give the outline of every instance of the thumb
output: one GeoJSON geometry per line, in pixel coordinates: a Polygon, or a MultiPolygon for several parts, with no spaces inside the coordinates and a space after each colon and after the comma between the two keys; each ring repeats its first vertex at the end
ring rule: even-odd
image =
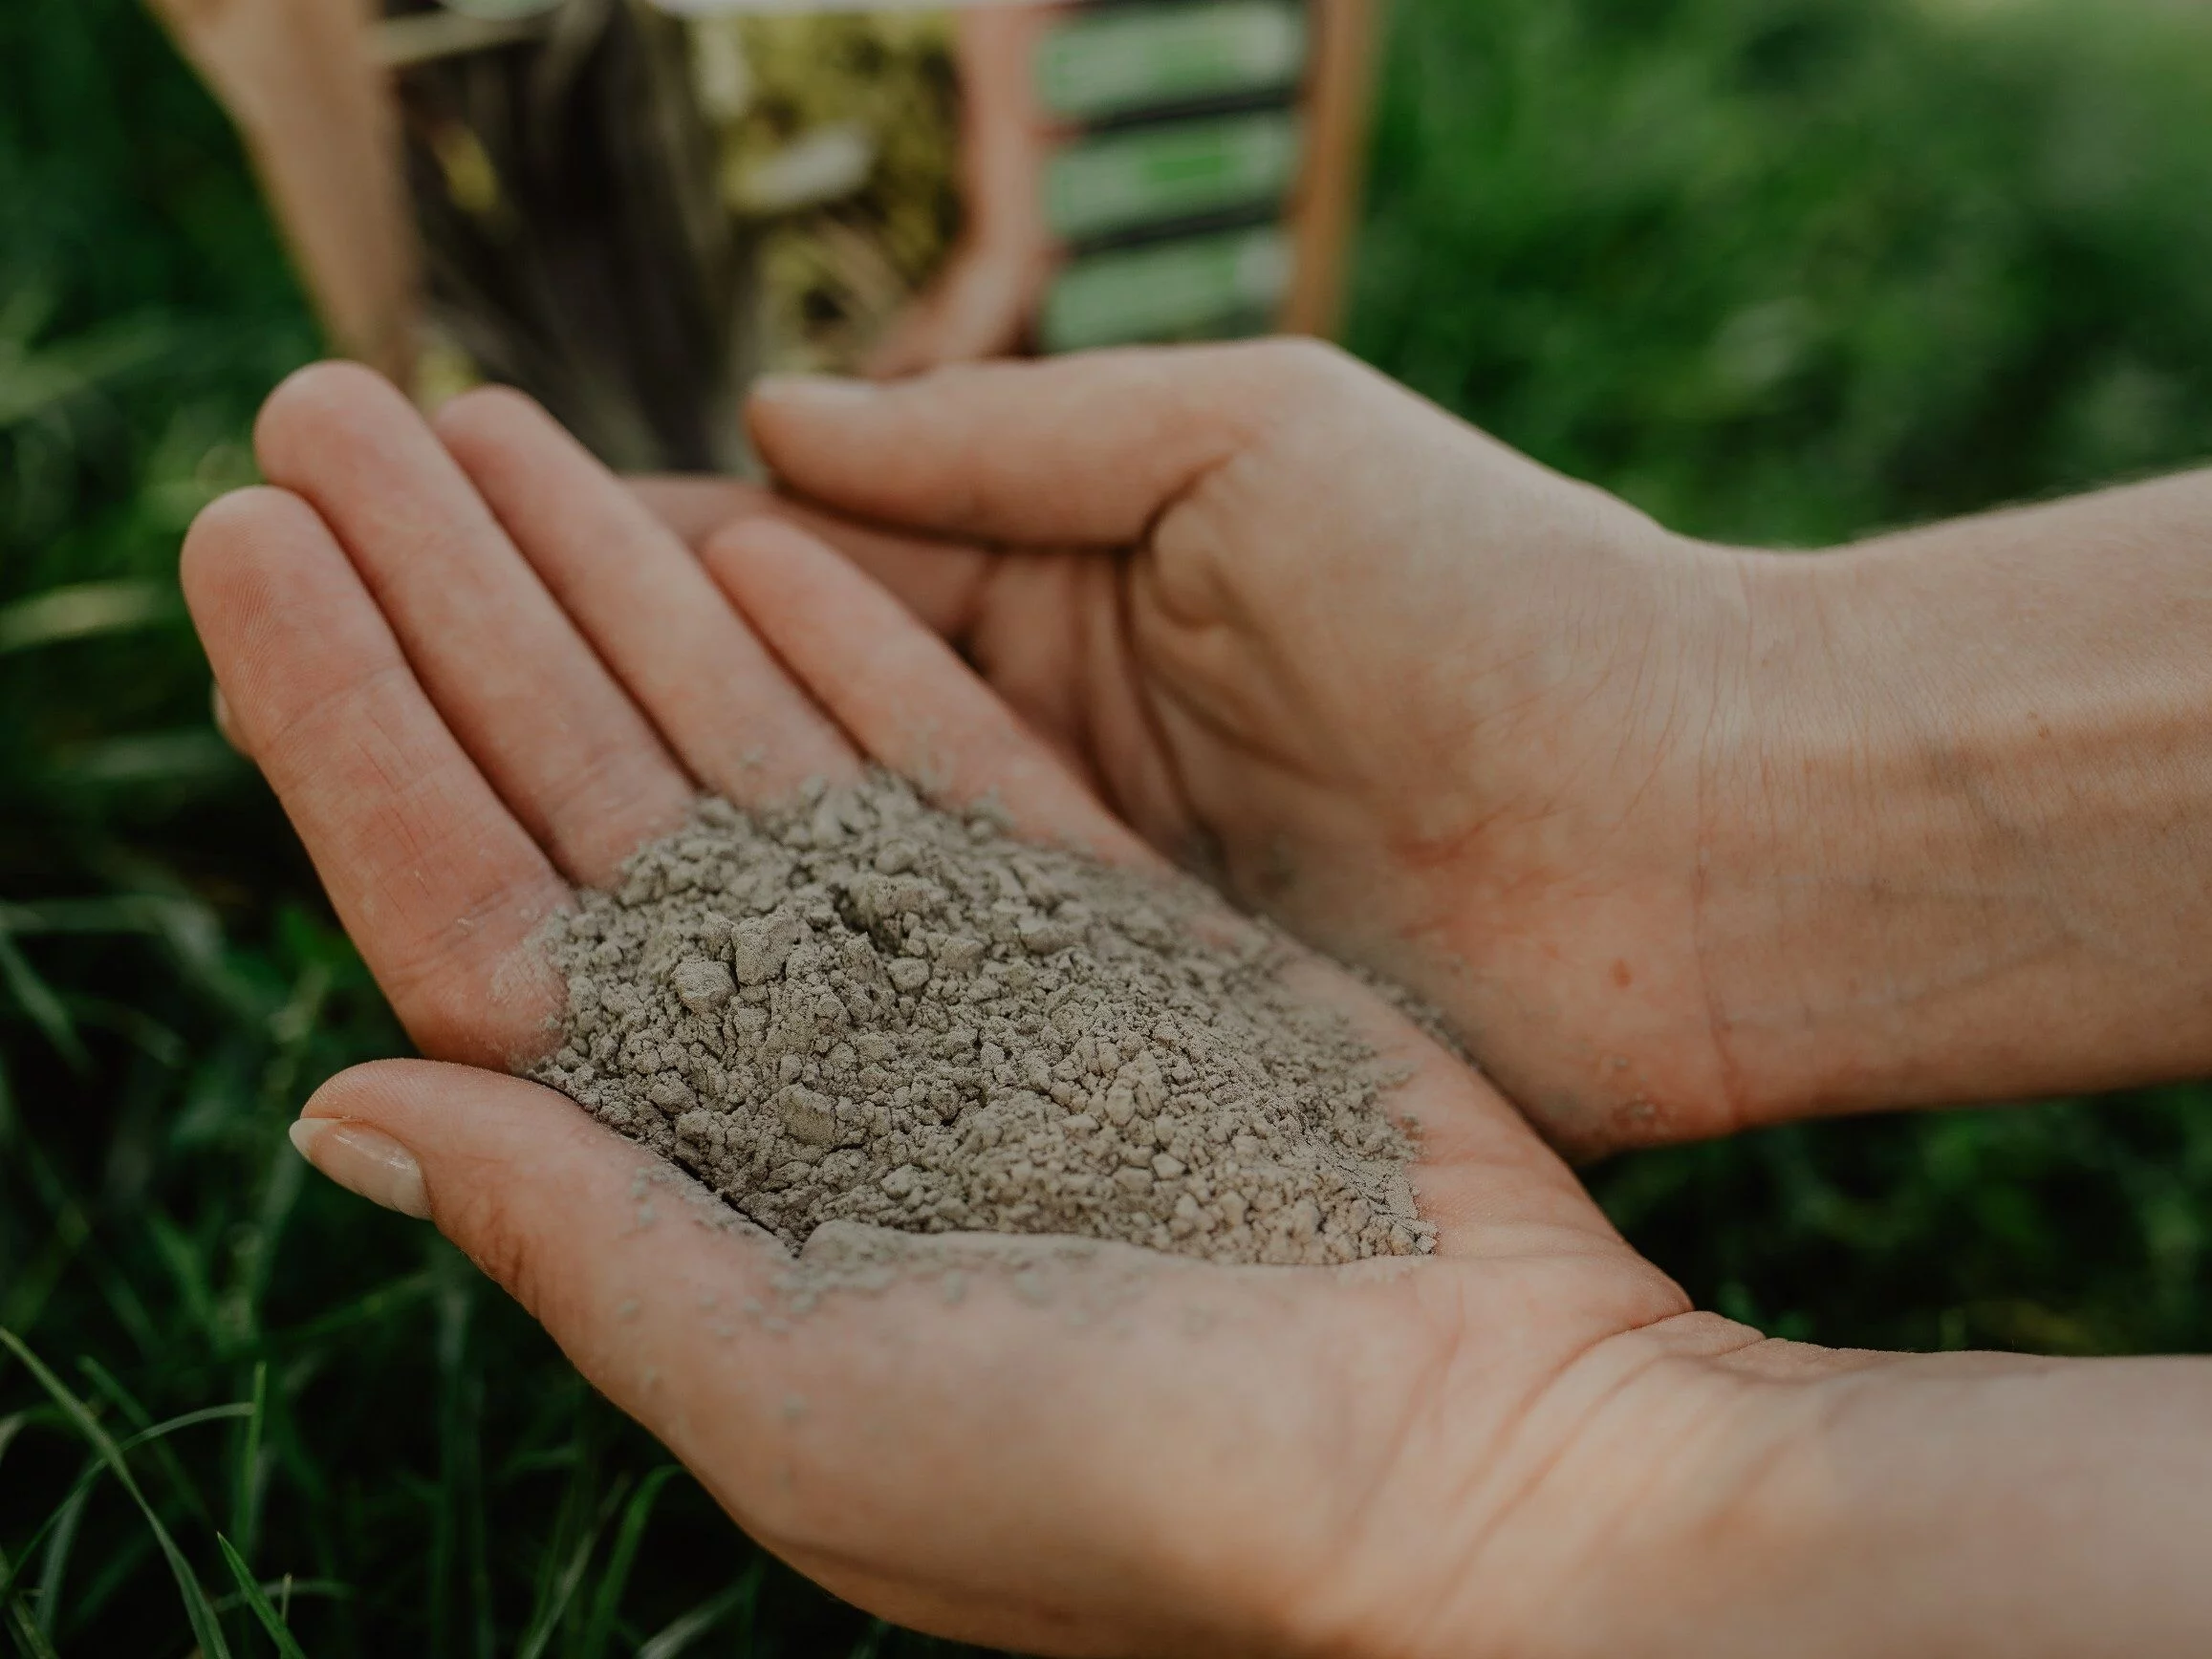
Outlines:
{"type": "MultiPolygon", "coordinates": [[[[973,1542],[943,1523],[946,1508],[961,1514],[956,1472],[989,1462],[978,1450],[1008,1441],[1007,1393],[1027,1398],[1028,1388],[979,1389],[978,1380],[1021,1376],[1021,1359],[1050,1346],[1031,1328],[932,1347],[925,1365],[917,1340],[947,1310],[933,1286],[922,1294],[923,1319],[890,1320],[874,1295],[857,1316],[843,1307],[786,1318],[791,1256],[651,1152],[619,1138],[552,1089],[486,1069],[397,1059],[358,1066],[322,1086],[294,1126],[294,1144],[329,1178],[384,1206],[429,1220],[543,1325],[586,1380],[660,1439],[756,1541],[857,1604],[902,1621],[995,1643],[1037,1647],[1049,1627],[1022,1605],[1023,1562],[998,1560],[986,1595],[943,1595],[936,1585],[976,1576],[973,1542]],[[934,1425],[943,1439],[913,1432],[914,1421],[934,1425]]],[[[1045,1461],[1018,1441],[1009,1448],[1013,1467],[1045,1461]]],[[[1072,1415],[1099,1407],[1061,1387],[1072,1415]]]]}
{"type": "Polygon", "coordinates": [[[384,1206],[428,1219],[544,1325],[590,1381],[690,1459],[683,1425],[703,1416],[759,1409],[758,1386],[717,1374],[711,1398],[690,1399],[701,1379],[683,1357],[696,1347],[704,1289],[734,1307],[744,1297],[764,1295],[791,1260],[781,1247],[645,1148],[624,1141],[551,1088],[490,1070],[423,1060],[389,1060],[358,1066],[330,1080],[311,1098],[292,1134],[296,1147],[325,1176],[384,1206]]]}
{"type": "Polygon", "coordinates": [[[1351,361],[1310,342],[1269,341],[1216,347],[1111,351],[1040,362],[962,365],[889,385],[803,377],[770,377],[757,383],[748,405],[748,423],[759,453],[789,485],[844,512],[939,532],[1039,544],[1114,546],[1135,542],[1160,513],[1249,443],[1274,411],[1349,367],[1351,361]]]}

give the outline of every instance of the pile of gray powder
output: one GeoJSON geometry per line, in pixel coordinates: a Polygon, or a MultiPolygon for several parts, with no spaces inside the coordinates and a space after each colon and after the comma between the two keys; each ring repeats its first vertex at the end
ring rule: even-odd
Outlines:
{"type": "Polygon", "coordinates": [[[589,894],[548,926],[547,944],[569,987],[559,1049],[529,1073],[690,1171],[737,1211],[796,1247],[825,1222],[853,1221],[903,1230],[1077,1235],[1239,1262],[1324,1263],[1428,1251],[1434,1228],[1418,1217],[1406,1171],[1411,1147],[1380,1105],[1394,1079],[1342,1020],[1296,1002],[1279,979],[1290,949],[1262,927],[1228,920],[1197,884],[1112,868],[1078,852],[1016,842],[988,814],[954,815],[923,804],[900,781],[879,773],[762,816],[705,800],[683,830],[635,855],[618,891],[589,894]]]}

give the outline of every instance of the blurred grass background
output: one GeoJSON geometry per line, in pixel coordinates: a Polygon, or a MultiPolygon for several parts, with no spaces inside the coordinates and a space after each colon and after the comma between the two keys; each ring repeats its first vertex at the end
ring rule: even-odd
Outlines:
{"type": "MultiPolygon", "coordinates": [[[[177,538],[198,506],[252,474],[245,435],[260,394],[316,342],[224,123],[129,0],[12,0],[0,11],[0,1630],[21,1654],[259,1653],[595,1656],[918,1654],[937,1646],[878,1627],[763,1562],[653,1446],[585,1391],[541,1336],[435,1239],[304,1176],[282,1128],[321,1076],[400,1043],[267,794],[208,729],[206,675],[174,592],[177,538]]],[[[1396,0],[1351,341],[1378,365],[1508,440],[1701,535],[1798,545],[2193,463],[2212,447],[2212,12],[2170,0],[1396,0]]],[[[1594,1177],[1613,1213],[1702,1301],[1775,1331],[1832,1343],[2090,1353],[2212,1347],[2212,1100],[2195,1085],[2091,1102],[1801,1128],[1619,1161],[1594,1177]]]]}

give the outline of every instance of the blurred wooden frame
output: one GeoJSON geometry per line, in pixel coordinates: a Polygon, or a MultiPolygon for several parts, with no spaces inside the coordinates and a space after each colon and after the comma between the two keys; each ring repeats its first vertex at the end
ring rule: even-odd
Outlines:
{"type": "Polygon", "coordinates": [[[1334,337],[1340,326],[1365,169],[1377,0],[1308,0],[1313,42],[1304,96],[1305,161],[1287,217],[1292,250],[1292,278],[1277,323],[1283,332],[1334,337]]]}
{"type": "Polygon", "coordinates": [[[413,364],[418,279],[416,235],[401,176],[397,114],[387,75],[370,48],[375,0],[149,0],[184,53],[229,110],[334,347],[407,384],[413,364]]]}
{"type": "MultiPolygon", "coordinates": [[[[409,18],[393,39],[379,39],[379,0],[148,0],[190,60],[229,109],[334,348],[380,369],[404,387],[412,383],[419,329],[420,248],[404,181],[393,73],[410,54],[413,30],[504,32],[449,12],[409,18]]],[[[1365,151],[1375,0],[1308,0],[1313,33],[1304,95],[1305,163],[1287,214],[1293,270],[1276,326],[1287,332],[1330,336],[1339,325],[1365,151]]],[[[450,48],[442,35],[424,50],[450,48]]]]}

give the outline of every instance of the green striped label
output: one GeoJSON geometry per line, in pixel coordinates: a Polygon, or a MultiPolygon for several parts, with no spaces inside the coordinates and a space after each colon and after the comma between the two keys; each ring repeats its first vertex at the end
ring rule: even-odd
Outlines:
{"type": "Polygon", "coordinates": [[[1056,26],[1038,50],[1035,74],[1038,96],[1048,113],[1069,121],[1088,121],[1153,107],[1290,87],[1303,70],[1307,47],[1302,11],[1271,0],[1225,0],[1220,4],[1118,10],[1075,18],[1056,26]]]}
{"type": "Polygon", "coordinates": [[[1292,256],[1281,231],[1263,227],[1204,236],[1132,250],[1101,254],[1075,261],[1062,271],[1047,297],[1041,319],[1042,341],[1048,351],[1073,351],[1139,341],[1197,337],[1260,320],[1279,307],[1290,281],[1292,256]]]}
{"type": "Polygon", "coordinates": [[[1279,201],[1295,178],[1300,140],[1295,118],[1288,112],[1269,111],[1252,115],[1209,118],[1102,135],[1082,140],[1057,152],[1048,163],[1045,191],[1047,219],[1052,233],[1066,240],[1079,240],[1205,213],[1279,201]]]}

